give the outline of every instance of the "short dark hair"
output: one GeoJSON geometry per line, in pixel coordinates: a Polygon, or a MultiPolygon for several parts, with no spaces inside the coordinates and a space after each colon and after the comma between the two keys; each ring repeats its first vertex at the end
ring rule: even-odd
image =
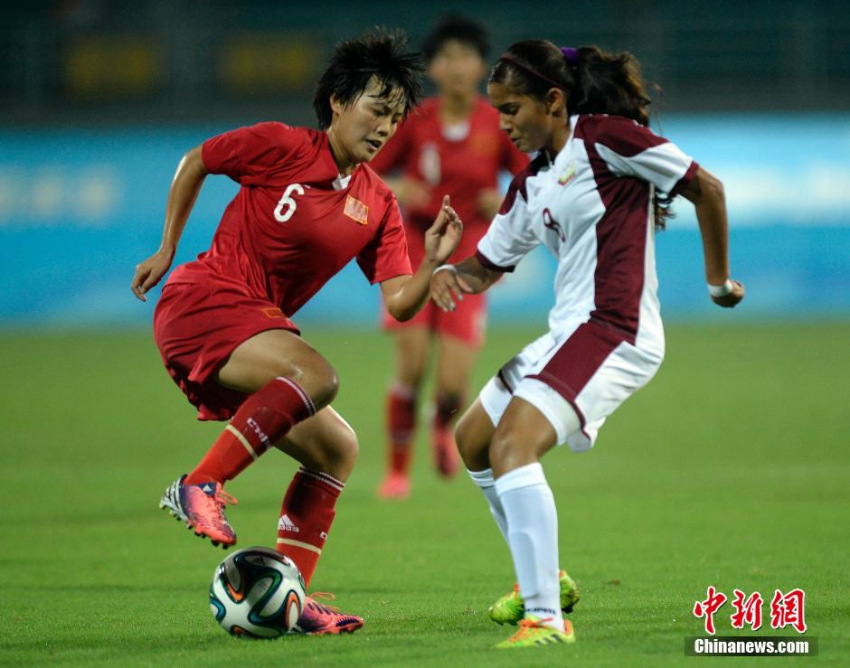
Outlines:
{"type": "Polygon", "coordinates": [[[380,96],[388,95],[397,88],[404,97],[405,114],[416,105],[421,94],[423,68],[422,57],[417,53],[405,51],[407,36],[403,31],[378,28],[360,37],[341,42],[336,45],[327,68],[318,81],[312,103],[321,129],[330,127],[333,115],[329,100],[333,94],[343,105],[353,103],[366,89],[374,76],[381,86],[380,96]]]}
{"type": "Polygon", "coordinates": [[[490,49],[489,37],[485,26],[481,23],[457,13],[453,13],[444,16],[439,20],[423,43],[422,49],[426,59],[430,62],[447,41],[454,40],[473,47],[483,59],[487,59],[490,49]]]}

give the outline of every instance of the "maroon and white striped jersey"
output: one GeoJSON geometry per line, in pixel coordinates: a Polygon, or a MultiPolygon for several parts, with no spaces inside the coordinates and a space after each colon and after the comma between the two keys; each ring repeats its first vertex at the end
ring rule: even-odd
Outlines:
{"type": "Polygon", "coordinates": [[[654,245],[654,190],[673,195],[697,172],[698,164],[672,143],[628,118],[603,115],[583,115],[570,117],[571,137],[551,165],[543,153],[513,180],[500,211],[479,244],[477,256],[487,268],[510,272],[523,257],[541,243],[547,247],[559,262],[554,283],[556,302],[549,315],[549,328],[557,340],[569,335],[581,324],[591,319],[617,329],[630,344],[663,356],[664,342],[657,292],[654,245]]]}

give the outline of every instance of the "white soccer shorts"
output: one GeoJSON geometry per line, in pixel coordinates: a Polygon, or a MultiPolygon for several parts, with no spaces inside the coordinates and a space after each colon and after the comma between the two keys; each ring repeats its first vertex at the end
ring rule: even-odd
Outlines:
{"type": "Polygon", "coordinates": [[[549,421],[557,434],[558,444],[567,443],[574,452],[584,451],[593,447],[599,430],[607,417],[631,395],[646,384],[659,369],[662,359],[657,354],[646,352],[623,340],[623,335],[592,321],[581,325],[567,337],[559,340],[548,332],[528,345],[505,365],[483,388],[479,396],[481,403],[494,425],[498,424],[512,398],[519,397],[534,405],[549,421]]]}

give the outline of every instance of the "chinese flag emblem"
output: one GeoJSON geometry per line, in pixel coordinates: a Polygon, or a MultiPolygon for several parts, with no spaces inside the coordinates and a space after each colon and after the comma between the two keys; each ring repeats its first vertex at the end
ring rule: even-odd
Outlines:
{"type": "Polygon", "coordinates": [[[366,225],[368,221],[368,206],[359,200],[349,195],[346,200],[344,208],[344,214],[350,218],[363,225],[366,225]]]}

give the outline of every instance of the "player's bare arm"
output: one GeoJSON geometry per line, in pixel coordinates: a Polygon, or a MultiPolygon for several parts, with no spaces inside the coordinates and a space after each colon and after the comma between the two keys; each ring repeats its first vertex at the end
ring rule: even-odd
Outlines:
{"type": "Polygon", "coordinates": [[[745,292],[743,284],[730,279],[728,252],[728,220],[723,186],[722,182],[704,169],[699,168],[694,176],[682,189],[681,194],[695,205],[696,212],[703,243],[707,284],[719,288],[711,293],[711,299],[721,307],[734,307],[743,299],[745,292]]]}
{"type": "Polygon", "coordinates": [[[464,293],[471,294],[478,294],[485,291],[498,281],[502,274],[486,267],[474,256],[472,256],[455,265],[448,265],[435,272],[431,279],[431,295],[438,307],[447,312],[455,310],[456,306],[455,299],[462,300],[464,293]]]}
{"type": "Polygon", "coordinates": [[[166,206],[166,214],[161,245],[157,252],[136,266],[136,271],[130,288],[139,300],[146,301],[145,294],[160,281],[171,266],[183,230],[197,198],[207,172],[201,156],[201,146],[192,149],[184,155],[178,166],[170,188],[166,206]]]}
{"type": "Polygon", "coordinates": [[[414,275],[400,276],[381,282],[382,295],[388,311],[394,318],[400,321],[409,320],[420,310],[428,298],[432,272],[450,257],[459,243],[462,231],[462,223],[458,215],[450,205],[449,197],[445,195],[442,208],[434,223],[425,233],[425,242],[426,256],[414,275]]]}

